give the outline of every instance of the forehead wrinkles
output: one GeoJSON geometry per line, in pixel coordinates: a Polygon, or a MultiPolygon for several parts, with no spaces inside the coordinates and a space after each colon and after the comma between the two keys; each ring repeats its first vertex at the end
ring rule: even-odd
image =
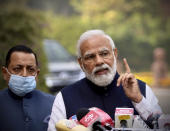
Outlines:
{"type": "Polygon", "coordinates": [[[99,48],[98,51],[86,51],[84,54],[84,56],[94,54],[97,52],[99,53],[104,51],[108,51],[110,50],[106,47],[101,47],[103,48],[99,48]]]}
{"type": "Polygon", "coordinates": [[[20,52],[14,52],[11,56],[9,65],[14,65],[12,66],[16,65],[20,65],[24,66],[29,65],[29,66],[36,65],[36,63],[35,56],[32,54],[20,52]]]}

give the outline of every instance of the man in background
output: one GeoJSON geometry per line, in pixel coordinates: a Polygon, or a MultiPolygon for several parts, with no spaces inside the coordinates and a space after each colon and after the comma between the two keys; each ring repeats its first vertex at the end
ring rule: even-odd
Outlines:
{"type": "Polygon", "coordinates": [[[153,74],[153,87],[161,87],[163,86],[163,82],[162,84],[163,80],[165,80],[168,76],[168,68],[167,63],[165,57],[166,59],[166,53],[164,49],[162,48],[156,48],[153,52],[154,61],[153,62],[151,66],[151,70],[153,74]]]}
{"type": "Polygon", "coordinates": [[[5,66],[2,67],[2,71],[4,80],[5,80],[8,85],[8,88],[4,89],[5,90],[0,91],[0,131],[45,131],[47,130],[48,122],[50,116],[52,105],[54,100],[54,96],[47,94],[35,89],[36,88],[37,78],[40,71],[36,54],[28,47],[23,45],[19,45],[12,47],[7,53],[5,66]]]}

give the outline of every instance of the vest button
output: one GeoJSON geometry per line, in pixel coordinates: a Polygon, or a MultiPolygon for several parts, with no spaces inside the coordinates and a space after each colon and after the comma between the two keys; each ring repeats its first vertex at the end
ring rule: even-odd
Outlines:
{"type": "Polygon", "coordinates": [[[25,121],[28,122],[29,120],[28,116],[27,118],[26,116],[25,121]]]}

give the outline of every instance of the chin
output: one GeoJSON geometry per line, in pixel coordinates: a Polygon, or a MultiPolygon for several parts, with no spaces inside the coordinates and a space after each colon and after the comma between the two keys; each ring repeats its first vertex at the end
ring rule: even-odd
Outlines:
{"type": "Polygon", "coordinates": [[[108,85],[113,81],[114,75],[110,74],[106,74],[108,75],[102,75],[94,77],[91,79],[92,82],[99,86],[107,86],[108,85]]]}

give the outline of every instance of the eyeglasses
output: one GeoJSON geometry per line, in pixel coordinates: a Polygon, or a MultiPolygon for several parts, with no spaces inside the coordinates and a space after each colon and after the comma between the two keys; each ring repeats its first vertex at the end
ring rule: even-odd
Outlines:
{"type": "MultiPolygon", "coordinates": [[[[97,54],[93,53],[89,53],[87,54],[83,57],[83,58],[85,62],[90,63],[91,63],[95,62],[97,54]]],[[[100,57],[101,58],[104,60],[106,59],[110,59],[112,56],[112,55],[111,51],[107,50],[103,50],[103,51],[98,52],[98,54],[100,57]]]]}

